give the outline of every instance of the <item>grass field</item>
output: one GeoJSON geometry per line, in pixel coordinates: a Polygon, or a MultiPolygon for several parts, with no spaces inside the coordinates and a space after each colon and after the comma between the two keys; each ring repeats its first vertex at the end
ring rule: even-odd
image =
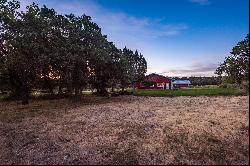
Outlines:
{"type": "MultiPolygon", "coordinates": [[[[215,85],[209,85],[205,86],[192,86],[188,88],[183,89],[167,90],[144,90],[142,89],[136,90],[136,96],[143,96],[162,97],[167,97],[188,96],[243,96],[248,95],[244,91],[237,88],[225,88],[219,87],[215,85]]],[[[61,98],[70,97],[66,95],[59,96],[55,94],[56,95],[53,95],[47,92],[42,92],[39,90],[34,90],[30,95],[31,100],[32,99],[49,99],[47,100],[53,99],[57,99],[61,98]]],[[[0,94],[0,101],[7,100],[13,100],[13,98],[8,94],[0,94]]],[[[88,90],[86,90],[82,92],[84,96],[95,96],[92,91],[88,90]]],[[[128,94],[132,94],[133,90],[132,88],[129,88],[125,90],[128,94]]],[[[120,90],[116,90],[117,93],[120,90]]]]}
{"type": "Polygon", "coordinates": [[[173,90],[137,90],[136,94],[138,95],[136,96],[153,96],[162,97],[167,96],[165,97],[183,96],[239,96],[244,95],[246,94],[242,91],[238,89],[234,88],[228,88],[212,87],[207,87],[201,88],[203,87],[197,88],[198,87],[194,88],[179,89],[173,90]]]}
{"type": "Polygon", "coordinates": [[[87,96],[77,103],[67,99],[41,100],[30,99],[30,104],[24,106],[13,101],[4,101],[0,102],[0,165],[9,165],[13,164],[26,165],[47,165],[51,164],[60,165],[120,165],[144,165],[148,164],[159,165],[200,165],[220,164],[223,165],[247,165],[249,161],[249,96],[223,96],[209,97],[205,96],[193,97],[141,97],[135,96],[99,97],[94,96],[87,96]]]}

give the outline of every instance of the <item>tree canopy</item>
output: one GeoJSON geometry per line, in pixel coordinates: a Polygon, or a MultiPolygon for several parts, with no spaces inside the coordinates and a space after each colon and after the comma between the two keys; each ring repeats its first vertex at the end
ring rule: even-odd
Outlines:
{"type": "Polygon", "coordinates": [[[45,6],[41,7],[34,3],[28,6],[26,11],[19,11],[20,3],[17,1],[0,0],[0,80],[7,80],[8,87],[14,96],[21,98],[24,104],[28,103],[30,91],[35,88],[41,88],[48,89],[52,94],[55,87],[59,88],[59,94],[64,88],[70,94],[80,95],[83,88],[90,87],[96,89],[100,93],[106,93],[107,88],[117,86],[121,88],[126,88],[136,81],[142,79],[147,69],[147,63],[144,57],[136,50],[135,52],[125,47],[123,50],[117,48],[114,43],[107,40],[107,36],[102,34],[101,29],[97,24],[92,21],[90,16],[83,15],[78,17],[73,14],[63,15],[58,14],[54,9],[50,9],[45,6]]]}
{"type": "Polygon", "coordinates": [[[249,34],[248,34],[243,41],[240,42],[234,47],[233,48],[230,55],[227,57],[226,57],[224,62],[220,64],[221,65],[217,68],[215,73],[219,75],[223,75],[227,77],[227,81],[230,83],[234,83],[239,85],[244,81],[249,81],[249,34]]]}
{"type": "Polygon", "coordinates": [[[220,85],[222,81],[221,78],[222,77],[211,76],[213,77],[206,77],[204,76],[200,77],[202,76],[198,77],[193,76],[189,77],[172,77],[172,80],[190,80],[191,84],[195,86],[213,85],[220,85]]]}

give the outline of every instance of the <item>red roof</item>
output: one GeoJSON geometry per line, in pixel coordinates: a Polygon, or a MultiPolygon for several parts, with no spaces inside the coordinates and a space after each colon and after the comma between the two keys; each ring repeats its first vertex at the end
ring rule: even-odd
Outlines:
{"type": "Polygon", "coordinates": [[[170,83],[171,81],[171,79],[167,77],[160,75],[156,74],[152,73],[154,74],[150,74],[146,76],[145,76],[144,80],[157,82],[158,83],[170,83]]]}

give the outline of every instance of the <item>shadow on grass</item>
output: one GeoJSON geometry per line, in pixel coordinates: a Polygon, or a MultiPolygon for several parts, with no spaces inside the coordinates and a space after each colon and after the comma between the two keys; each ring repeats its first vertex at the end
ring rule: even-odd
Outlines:
{"type": "MultiPolygon", "coordinates": [[[[38,96],[32,95],[28,98],[31,100],[47,100],[62,99],[71,97],[71,95],[63,94],[64,95],[48,94],[44,94],[40,95],[36,95],[38,96]]],[[[5,101],[17,101],[22,99],[15,96],[9,95],[3,95],[5,96],[1,96],[0,100],[5,101]]]]}
{"type": "MultiPolygon", "coordinates": [[[[131,95],[134,93],[127,91],[120,91],[101,93],[94,92],[88,93],[84,93],[81,95],[76,96],[73,94],[66,94],[66,93],[58,95],[59,94],[43,93],[36,93],[36,91],[35,91],[30,95],[29,99],[32,100],[51,100],[66,99],[66,98],[72,101],[82,101],[84,98],[92,96],[93,97],[112,97],[124,95],[131,95]]],[[[18,101],[22,99],[19,97],[14,96],[9,93],[5,93],[7,94],[0,94],[0,101],[18,101]]]]}

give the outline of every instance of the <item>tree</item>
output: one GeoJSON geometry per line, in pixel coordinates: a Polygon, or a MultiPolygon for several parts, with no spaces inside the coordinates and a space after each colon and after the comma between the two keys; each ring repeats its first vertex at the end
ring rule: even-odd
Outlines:
{"type": "Polygon", "coordinates": [[[88,85],[97,89],[98,92],[103,94],[107,93],[107,88],[112,87],[120,83],[125,88],[144,76],[147,68],[147,63],[143,56],[136,51],[134,52],[126,48],[122,51],[116,47],[113,43],[107,40],[107,36],[102,34],[101,29],[96,23],[92,22],[91,17],[86,15],[76,16],[72,14],[66,15],[58,15],[54,9],[50,9],[45,6],[41,7],[34,3],[28,6],[26,12],[18,12],[20,6],[19,2],[15,1],[0,0],[0,80],[0,84],[8,84],[9,88],[17,99],[22,99],[22,104],[27,104],[31,90],[36,89],[44,89],[49,90],[51,94],[57,85],[59,88],[59,95],[65,87],[69,95],[82,96],[82,89],[88,85]]]}
{"type": "MultiPolygon", "coordinates": [[[[217,85],[221,84],[221,77],[214,77],[216,76],[208,77],[195,77],[193,76],[188,78],[190,80],[192,85],[193,85],[197,86],[196,85],[200,86],[207,85],[217,85]]],[[[187,78],[182,78],[184,77],[180,78],[181,79],[185,79],[183,80],[187,79],[187,78]]]]}
{"type": "Polygon", "coordinates": [[[136,49],[135,53],[131,50],[130,50],[125,47],[123,50],[123,57],[121,60],[121,64],[122,68],[121,69],[121,74],[122,72],[120,79],[122,87],[123,90],[126,86],[132,85],[134,90],[135,86],[136,81],[141,81],[144,77],[147,70],[147,63],[145,59],[141,53],[140,55],[136,49]]]}
{"type": "Polygon", "coordinates": [[[249,81],[249,33],[244,40],[240,42],[233,48],[230,56],[226,57],[225,61],[217,68],[215,73],[221,76],[222,75],[224,75],[230,78],[227,80],[232,80],[232,83],[237,83],[235,84],[239,85],[244,81],[249,81]]]}

